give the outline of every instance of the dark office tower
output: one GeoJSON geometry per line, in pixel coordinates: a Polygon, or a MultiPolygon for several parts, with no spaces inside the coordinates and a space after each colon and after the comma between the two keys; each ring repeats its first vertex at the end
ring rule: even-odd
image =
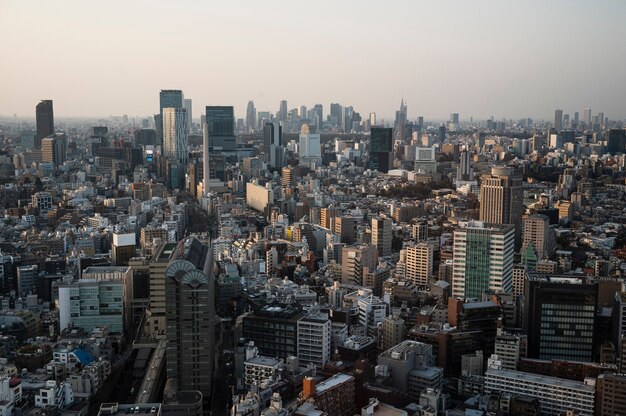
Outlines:
{"type": "Polygon", "coordinates": [[[155,116],[156,129],[159,143],[162,143],[163,137],[163,108],[183,108],[183,92],[180,90],[160,90],[160,109],[158,118],[155,116]]]}
{"type": "Polygon", "coordinates": [[[460,161],[459,166],[457,169],[457,181],[470,181],[474,179],[473,171],[471,163],[473,154],[467,150],[463,150],[460,154],[460,161]]]}
{"type": "Polygon", "coordinates": [[[514,168],[505,166],[494,166],[490,174],[482,176],[480,195],[480,221],[496,224],[513,224],[515,227],[515,246],[517,251],[521,247],[522,215],[524,211],[523,198],[522,178],[514,172],[514,168]]]}
{"type": "Polygon", "coordinates": [[[256,112],[255,105],[254,107],[254,103],[251,99],[248,103],[246,113],[246,128],[248,132],[257,130],[256,112]]]}
{"type": "Polygon", "coordinates": [[[318,118],[316,127],[318,132],[321,131],[324,122],[323,115],[323,105],[321,104],[315,104],[314,109],[316,111],[318,118]]]}
{"type": "Polygon", "coordinates": [[[263,149],[268,157],[268,163],[271,168],[282,168],[283,161],[281,156],[282,154],[282,127],[279,122],[273,122],[271,123],[265,123],[263,130],[263,149]]]}
{"type": "Polygon", "coordinates": [[[528,357],[547,360],[556,359],[568,360],[580,362],[592,362],[594,358],[594,340],[598,287],[597,281],[580,277],[543,275],[531,275],[525,284],[525,326],[528,336],[528,357]]]}
{"type": "Polygon", "coordinates": [[[166,331],[167,345],[166,350],[167,378],[177,380],[178,390],[197,390],[202,393],[205,404],[210,401],[214,360],[215,320],[214,285],[212,255],[210,248],[195,238],[187,238],[179,243],[175,248],[165,272],[165,287],[166,331]]]}
{"type": "Polygon", "coordinates": [[[574,115],[572,125],[573,128],[576,129],[579,122],[579,112],[575,112],[574,115]]]}
{"type": "Polygon", "coordinates": [[[611,129],[606,132],[606,137],[607,149],[608,153],[614,155],[618,153],[626,153],[626,130],[620,129],[611,129]]]}
{"type": "Polygon", "coordinates": [[[555,109],[554,120],[554,128],[558,131],[562,130],[563,124],[563,110],[559,109],[555,109]]]}
{"type": "Polygon", "coordinates": [[[210,142],[210,147],[212,152],[225,154],[230,152],[233,153],[236,151],[236,147],[234,129],[234,108],[231,106],[206,106],[206,120],[210,142]]]}
{"type": "Polygon", "coordinates": [[[37,132],[35,140],[35,148],[39,150],[41,149],[41,143],[42,139],[51,135],[54,134],[54,125],[53,104],[53,100],[42,100],[36,107],[36,124],[37,132]]]}
{"type": "Polygon", "coordinates": [[[286,100],[281,100],[280,104],[279,113],[279,119],[280,121],[284,121],[287,120],[288,113],[288,109],[287,105],[288,105],[286,100]]]}
{"type": "Polygon", "coordinates": [[[331,103],[330,106],[330,118],[331,126],[339,128],[340,126],[343,115],[343,109],[341,105],[337,103],[331,103]]]}
{"type": "Polygon", "coordinates": [[[384,173],[387,173],[392,166],[393,134],[393,129],[375,126],[371,128],[371,135],[368,168],[374,170],[384,173]]]}

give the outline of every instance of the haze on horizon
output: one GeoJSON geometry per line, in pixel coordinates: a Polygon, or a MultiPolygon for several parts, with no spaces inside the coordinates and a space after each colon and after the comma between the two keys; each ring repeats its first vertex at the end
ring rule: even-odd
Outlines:
{"type": "Polygon", "coordinates": [[[0,67],[0,115],[34,116],[35,106],[41,99],[53,99],[56,117],[85,117],[115,115],[146,116],[159,112],[159,89],[180,88],[194,103],[193,115],[198,118],[205,105],[234,105],[237,116],[243,118],[248,100],[253,99],[258,111],[277,112],[281,98],[288,100],[289,108],[322,103],[327,115],[330,101],[352,106],[364,116],[373,111],[380,117],[391,118],[403,97],[408,104],[409,118],[443,119],[453,112],[460,113],[461,119],[522,118],[550,119],[557,107],[570,114],[588,107],[613,119],[626,119],[626,1],[614,0],[597,2],[575,1],[396,1],[381,3],[373,1],[255,2],[162,1],[158,0],[91,2],[69,0],[60,2],[3,0],[0,4],[0,34],[3,45],[3,63],[0,67]]]}

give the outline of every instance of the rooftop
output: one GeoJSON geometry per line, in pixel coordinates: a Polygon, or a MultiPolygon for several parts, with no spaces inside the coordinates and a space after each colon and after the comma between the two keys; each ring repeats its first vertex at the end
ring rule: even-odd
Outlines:
{"type": "Polygon", "coordinates": [[[579,390],[584,390],[588,392],[595,392],[595,387],[593,386],[571,380],[539,375],[519,371],[509,370],[505,370],[489,369],[485,374],[487,378],[491,375],[496,376],[510,378],[520,381],[524,381],[547,385],[554,386],[561,386],[567,388],[579,390]]]}
{"type": "Polygon", "coordinates": [[[354,379],[354,377],[348,374],[338,373],[327,379],[321,382],[315,386],[315,391],[317,395],[324,393],[326,391],[336,387],[344,383],[354,379]]]}

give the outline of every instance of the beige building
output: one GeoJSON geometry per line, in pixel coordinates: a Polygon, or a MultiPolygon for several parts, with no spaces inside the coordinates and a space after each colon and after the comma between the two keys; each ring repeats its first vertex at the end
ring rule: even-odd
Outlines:
{"type": "Polygon", "coordinates": [[[516,247],[520,248],[521,242],[521,238],[523,206],[523,198],[522,177],[514,173],[514,168],[505,166],[494,166],[490,174],[482,176],[480,192],[480,220],[486,223],[499,224],[513,224],[515,227],[515,237],[516,247]]]}
{"type": "Polygon", "coordinates": [[[363,269],[367,268],[370,270],[375,269],[378,262],[377,251],[375,246],[371,245],[363,245],[356,247],[342,247],[342,283],[361,285],[363,284],[363,269]]]}
{"type": "Polygon", "coordinates": [[[252,183],[247,183],[246,188],[246,202],[249,207],[257,211],[261,212],[265,212],[266,208],[274,202],[274,193],[272,189],[269,189],[264,186],[259,185],[252,183]]]}
{"type": "Polygon", "coordinates": [[[548,217],[540,214],[529,216],[523,220],[523,230],[522,253],[526,250],[528,246],[532,244],[538,259],[550,258],[555,253],[556,245],[554,231],[550,226],[548,217]]]}
{"type": "Polygon", "coordinates": [[[414,246],[406,248],[406,279],[418,286],[423,286],[428,285],[433,273],[433,263],[434,247],[429,243],[422,242],[414,246]]]}

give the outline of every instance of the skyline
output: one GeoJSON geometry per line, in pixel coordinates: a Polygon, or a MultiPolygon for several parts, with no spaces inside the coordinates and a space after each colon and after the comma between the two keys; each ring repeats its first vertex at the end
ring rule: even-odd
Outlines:
{"type": "Polygon", "coordinates": [[[251,2],[248,7],[187,1],[174,4],[159,2],[110,3],[95,6],[71,0],[60,5],[43,2],[28,3],[5,1],[0,7],[0,32],[7,41],[5,55],[9,56],[0,79],[0,115],[32,116],[36,104],[43,99],[54,99],[58,117],[102,117],[108,115],[148,116],[158,112],[158,90],[171,88],[182,89],[194,103],[194,115],[208,105],[234,105],[237,118],[244,117],[247,101],[254,100],[257,110],[276,112],[282,99],[287,99],[290,108],[324,103],[325,111],[331,101],[353,106],[362,116],[375,111],[380,118],[391,119],[402,98],[408,103],[409,118],[447,119],[450,113],[460,113],[461,119],[524,118],[550,120],[555,108],[571,114],[589,107],[613,119],[626,119],[626,110],[621,106],[626,88],[621,76],[626,68],[625,45],[610,40],[626,38],[626,28],[619,23],[626,17],[626,3],[607,0],[602,8],[583,2],[534,2],[512,5],[489,1],[466,3],[443,2],[435,4],[397,2],[384,9],[371,2],[347,3],[318,2],[319,7],[303,9],[295,5],[267,2],[264,7],[251,2]],[[603,22],[591,28],[588,22],[603,22]],[[51,47],[41,47],[44,38],[51,47]]]}

